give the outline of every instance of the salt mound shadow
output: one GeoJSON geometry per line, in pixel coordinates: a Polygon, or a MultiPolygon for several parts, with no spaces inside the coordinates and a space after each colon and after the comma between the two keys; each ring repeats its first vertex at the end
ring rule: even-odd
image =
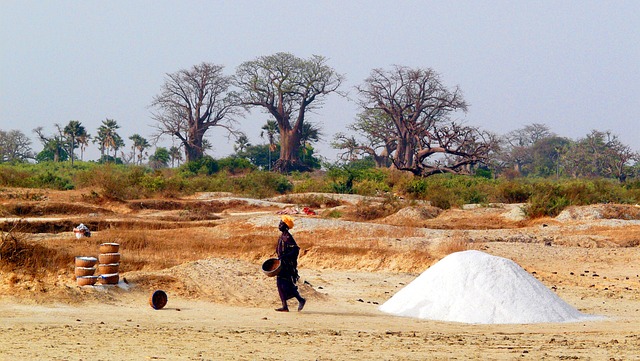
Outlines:
{"type": "Polygon", "coordinates": [[[596,318],[582,313],[564,301],[513,261],[474,250],[452,253],[439,261],[402,289],[380,307],[381,311],[395,315],[433,320],[480,324],[506,324],[527,323],[572,322],[596,318]]]}

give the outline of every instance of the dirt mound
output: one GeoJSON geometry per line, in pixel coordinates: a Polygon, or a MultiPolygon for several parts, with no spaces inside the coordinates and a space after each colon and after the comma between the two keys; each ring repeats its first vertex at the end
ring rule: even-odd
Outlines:
{"type": "Polygon", "coordinates": [[[384,218],[381,222],[382,223],[401,226],[414,225],[419,225],[422,221],[435,218],[442,213],[442,209],[430,206],[411,206],[400,209],[398,212],[384,218]]]}
{"type": "Polygon", "coordinates": [[[555,219],[561,221],[578,220],[618,219],[625,220],[640,220],[640,207],[631,205],[611,204],[596,204],[598,205],[580,206],[571,206],[561,212],[555,219]]]}
{"type": "MultiPolygon", "coordinates": [[[[233,259],[212,258],[190,262],[164,270],[156,272],[131,272],[126,275],[127,281],[135,288],[145,290],[162,289],[173,294],[196,299],[201,299],[218,303],[248,306],[262,306],[270,304],[278,305],[279,301],[274,278],[266,277],[260,269],[260,265],[246,261],[233,259]]],[[[316,291],[301,278],[298,284],[301,294],[312,299],[322,299],[328,297],[316,291]]]]}

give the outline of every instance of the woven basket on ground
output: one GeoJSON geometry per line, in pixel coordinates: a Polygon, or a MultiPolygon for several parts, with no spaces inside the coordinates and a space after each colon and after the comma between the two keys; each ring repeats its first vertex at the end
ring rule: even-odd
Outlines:
{"type": "Polygon", "coordinates": [[[95,274],[96,268],[94,267],[75,267],[75,275],[76,277],[87,276],[92,276],[95,274]]]}
{"type": "Polygon", "coordinates": [[[100,275],[99,278],[101,284],[111,285],[113,284],[117,284],[119,281],[119,275],[118,273],[114,273],[112,274],[108,274],[100,275]]]}
{"type": "Polygon", "coordinates": [[[119,263],[121,257],[120,253],[101,253],[103,254],[99,254],[98,258],[100,264],[106,264],[119,263]]]}
{"type": "Polygon", "coordinates": [[[99,247],[99,252],[104,254],[105,253],[115,253],[119,252],[119,244],[117,243],[101,243],[99,247]]]}
{"type": "Polygon", "coordinates": [[[91,267],[95,266],[98,260],[97,258],[93,257],[82,256],[79,256],[75,257],[75,266],[78,267],[91,267]]]}
{"type": "Polygon", "coordinates": [[[118,273],[119,271],[119,263],[111,263],[109,264],[99,264],[98,266],[98,270],[99,274],[103,275],[106,274],[111,274],[118,273]]]}
{"type": "Polygon", "coordinates": [[[77,285],[80,286],[94,285],[96,282],[98,278],[98,276],[81,276],[76,278],[77,282],[77,285]]]}

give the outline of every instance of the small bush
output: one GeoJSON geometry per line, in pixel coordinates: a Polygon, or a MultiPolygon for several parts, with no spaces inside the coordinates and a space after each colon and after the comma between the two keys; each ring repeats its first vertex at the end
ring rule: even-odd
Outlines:
{"type": "Polygon", "coordinates": [[[497,184],[496,189],[496,194],[498,202],[509,203],[523,203],[527,202],[532,193],[531,185],[521,181],[502,181],[497,184]]]}
{"type": "Polygon", "coordinates": [[[538,182],[533,185],[533,192],[526,207],[524,207],[524,211],[527,216],[531,218],[547,217],[555,217],[565,208],[571,204],[570,200],[566,197],[559,184],[547,182],[538,182]]]}
{"type": "Polygon", "coordinates": [[[332,187],[323,179],[311,178],[293,182],[293,192],[296,193],[319,192],[329,192],[332,187]]]}
{"type": "Polygon", "coordinates": [[[331,208],[342,205],[342,202],[338,199],[329,196],[313,194],[311,195],[305,195],[287,196],[282,199],[283,202],[288,203],[307,206],[313,208],[320,208],[324,207],[331,208]]]}
{"type": "Polygon", "coordinates": [[[465,239],[465,234],[456,232],[451,237],[444,240],[437,245],[436,252],[442,256],[445,256],[457,252],[465,251],[470,249],[469,243],[465,239]]]}
{"type": "Polygon", "coordinates": [[[2,233],[0,240],[0,270],[14,271],[18,269],[23,272],[30,274],[36,274],[43,271],[54,272],[67,267],[73,258],[71,255],[64,251],[45,247],[36,243],[32,243],[25,240],[17,234],[12,232],[2,233]]]}
{"type": "Polygon", "coordinates": [[[220,170],[224,170],[231,174],[239,174],[246,173],[257,168],[247,159],[233,156],[232,156],[224,158],[218,160],[218,165],[220,170]]]}
{"type": "Polygon", "coordinates": [[[352,186],[353,193],[366,196],[374,196],[391,191],[387,184],[379,180],[363,179],[365,180],[358,181],[352,186]]]}
{"type": "Polygon", "coordinates": [[[256,171],[239,178],[234,178],[234,183],[241,193],[260,198],[264,198],[272,196],[276,194],[283,194],[293,189],[293,185],[284,175],[263,171],[256,171]]]}
{"type": "Polygon", "coordinates": [[[331,210],[322,215],[327,218],[341,218],[342,216],[342,212],[335,210],[331,210]]]}
{"type": "Polygon", "coordinates": [[[37,188],[45,188],[61,190],[68,190],[75,189],[70,179],[62,177],[49,171],[44,173],[39,175],[33,179],[33,186],[37,188]]]}
{"type": "Polygon", "coordinates": [[[355,209],[355,217],[360,220],[372,220],[388,216],[396,212],[402,208],[402,205],[396,197],[390,196],[387,196],[383,202],[373,202],[369,200],[364,200],[357,203],[355,209]]]}
{"type": "Polygon", "coordinates": [[[461,205],[458,198],[453,190],[437,185],[429,188],[429,192],[425,195],[425,199],[429,201],[432,206],[437,207],[443,209],[449,209],[454,206],[461,205]]]}
{"type": "Polygon", "coordinates": [[[25,170],[19,169],[15,166],[4,165],[0,165],[0,185],[10,187],[30,187],[28,181],[32,173],[25,170]]]}
{"type": "Polygon", "coordinates": [[[211,175],[217,173],[219,169],[219,165],[216,160],[209,156],[204,156],[200,159],[195,161],[188,162],[184,164],[180,168],[180,172],[186,176],[205,175],[211,175]]]}

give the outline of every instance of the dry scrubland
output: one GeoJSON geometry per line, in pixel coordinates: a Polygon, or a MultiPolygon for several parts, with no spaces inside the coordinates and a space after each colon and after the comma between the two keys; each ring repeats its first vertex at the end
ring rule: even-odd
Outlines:
{"type": "Polygon", "coordinates": [[[35,199],[26,189],[4,189],[1,196],[3,233],[0,278],[0,360],[33,359],[78,360],[230,360],[357,360],[368,359],[401,360],[451,359],[608,360],[640,360],[640,208],[636,206],[604,205],[570,208],[555,218],[524,220],[518,205],[469,206],[445,211],[412,202],[393,215],[361,222],[363,211],[383,200],[334,195],[312,196],[321,203],[317,216],[297,215],[293,233],[300,246],[301,291],[309,300],[304,312],[283,314],[272,311],[279,304],[274,282],[259,272],[261,261],[271,256],[277,236],[278,211],[305,203],[311,195],[292,196],[260,201],[233,197],[228,194],[199,194],[188,199],[152,200],[91,204],[82,202],[89,190],[60,192],[47,190],[35,199]],[[446,254],[465,249],[476,249],[513,260],[582,312],[606,316],[606,320],[582,323],[518,325],[471,325],[394,317],[379,312],[376,307],[446,254]],[[121,276],[127,281],[120,287],[77,287],[73,277],[74,255],[97,256],[99,243],[112,242],[121,243],[121,276]],[[148,306],[149,293],[159,288],[170,294],[167,308],[157,311],[148,306]],[[82,222],[93,231],[92,237],[76,240],[71,229],[82,222]]]}

